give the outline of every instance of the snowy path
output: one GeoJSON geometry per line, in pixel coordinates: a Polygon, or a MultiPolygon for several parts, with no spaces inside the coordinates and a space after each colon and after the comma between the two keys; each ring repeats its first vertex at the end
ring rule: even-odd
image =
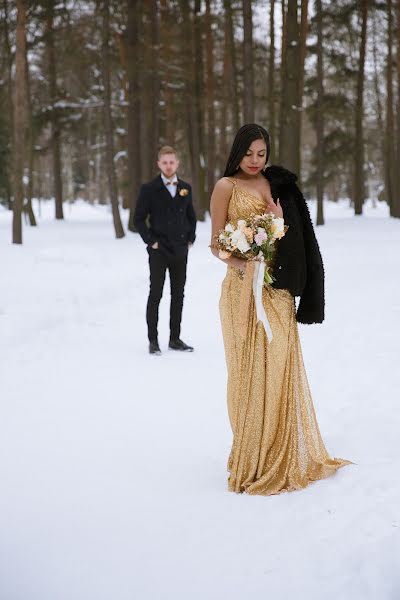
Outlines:
{"type": "MultiPolygon", "coordinates": [[[[73,206],[65,223],[57,223],[45,214],[38,229],[24,229],[24,247],[13,247],[10,243],[10,214],[0,211],[0,600],[209,600],[255,598],[314,600],[397,600],[400,596],[400,409],[399,337],[400,333],[400,223],[386,218],[386,209],[368,210],[367,216],[357,221],[346,206],[328,206],[328,224],[318,232],[327,272],[327,320],[323,326],[301,327],[303,350],[321,431],[330,452],[358,463],[303,491],[266,498],[231,494],[226,491],[226,463],[231,441],[225,398],[225,366],[218,314],[219,287],[225,268],[208,254],[208,224],[200,224],[197,243],[191,252],[182,337],[197,348],[191,356],[165,352],[161,358],[147,356],[144,313],[148,274],[145,249],[137,235],[115,242],[108,212],[80,204],[73,206]]],[[[169,298],[166,293],[161,308],[161,346],[166,348],[169,298]]]]}

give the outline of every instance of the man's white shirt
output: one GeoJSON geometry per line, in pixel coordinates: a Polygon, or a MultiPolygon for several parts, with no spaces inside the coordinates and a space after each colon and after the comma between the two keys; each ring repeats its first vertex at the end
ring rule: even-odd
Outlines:
{"type": "Polygon", "coordinates": [[[172,197],[176,197],[178,180],[176,173],[172,178],[172,179],[167,178],[163,173],[161,173],[161,177],[164,184],[171,195],[172,197]]]}

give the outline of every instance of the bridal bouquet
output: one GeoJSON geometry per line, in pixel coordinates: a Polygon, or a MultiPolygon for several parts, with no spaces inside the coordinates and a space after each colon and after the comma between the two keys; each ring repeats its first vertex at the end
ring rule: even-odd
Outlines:
{"type": "Polygon", "coordinates": [[[271,268],[271,261],[273,257],[276,240],[281,239],[285,234],[288,228],[284,223],[284,219],[270,213],[259,215],[253,215],[247,220],[238,220],[236,226],[228,222],[224,229],[220,231],[217,241],[217,245],[219,249],[219,258],[224,259],[234,256],[244,259],[261,261],[264,265],[264,285],[270,285],[274,280],[270,272],[271,268]]]}

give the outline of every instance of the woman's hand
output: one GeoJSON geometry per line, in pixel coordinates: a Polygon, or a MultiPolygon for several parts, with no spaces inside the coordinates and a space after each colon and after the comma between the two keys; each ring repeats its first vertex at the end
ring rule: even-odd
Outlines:
{"type": "Polygon", "coordinates": [[[247,266],[247,260],[236,257],[232,257],[227,261],[229,265],[241,271],[244,276],[247,266]]]}
{"type": "Polygon", "coordinates": [[[267,205],[267,212],[271,213],[276,217],[281,218],[283,217],[283,213],[282,206],[281,208],[279,197],[277,200],[276,205],[272,197],[267,205]]]}

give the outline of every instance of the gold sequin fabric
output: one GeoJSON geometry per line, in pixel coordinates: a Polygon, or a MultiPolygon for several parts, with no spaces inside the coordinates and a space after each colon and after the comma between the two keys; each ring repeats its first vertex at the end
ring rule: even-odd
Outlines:
{"type": "MultiPolygon", "coordinates": [[[[330,457],[324,445],[317,422],[303,361],[295,313],[294,299],[289,291],[267,287],[263,289],[263,302],[273,334],[272,342],[268,343],[262,322],[257,323],[254,299],[251,294],[245,303],[246,309],[244,319],[238,317],[243,309],[243,295],[249,293],[245,290],[247,277],[241,279],[234,268],[229,267],[222,285],[220,304],[220,313],[228,373],[228,409],[233,435],[233,443],[228,462],[229,480],[229,490],[251,494],[269,495],[303,488],[313,481],[328,477],[350,461],[330,457]]],[[[232,180],[234,184],[228,210],[228,221],[233,222],[264,212],[264,203],[232,180]]]]}

